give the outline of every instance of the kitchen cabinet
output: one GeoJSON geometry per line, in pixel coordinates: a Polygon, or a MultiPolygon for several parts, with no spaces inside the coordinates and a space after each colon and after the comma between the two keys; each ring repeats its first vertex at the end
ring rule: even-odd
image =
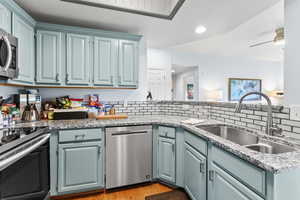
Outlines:
{"type": "Polygon", "coordinates": [[[75,85],[89,85],[91,82],[90,78],[91,60],[90,54],[91,50],[91,45],[90,36],[78,34],[68,33],[67,36],[67,65],[66,84],[75,85]]]}
{"type": "Polygon", "coordinates": [[[28,83],[32,83],[34,82],[35,74],[35,60],[34,62],[35,54],[35,46],[34,31],[34,27],[33,27],[28,24],[20,17],[14,13],[13,12],[13,16],[12,31],[13,35],[18,38],[18,58],[19,74],[16,80],[16,81],[28,83]]]}
{"type": "Polygon", "coordinates": [[[188,144],[186,142],[185,144],[184,165],[184,187],[187,193],[188,193],[192,200],[206,200],[206,186],[207,188],[206,179],[207,173],[206,162],[206,158],[202,155],[194,148],[188,144]]]}
{"type": "Polygon", "coordinates": [[[50,190],[51,196],[55,196],[76,193],[84,192],[101,189],[105,187],[104,176],[104,155],[105,151],[104,148],[103,129],[94,128],[96,129],[80,129],[72,130],[74,129],[67,130],[53,131],[53,132],[50,138],[50,171],[51,185],[50,190]]]}
{"type": "Polygon", "coordinates": [[[158,140],[158,178],[171,183],[175,183],[176,179],[175,178],[175,139],[167,138],[163,137],[159,137],[158,140]]]}
{"type": "Polygon", "coordinates": [[[37,83],[52,84],[60,84],[61,82],[61,78],[62,60],[61,55],[62,57],[62,33],[59,32],[49,31],[38,30],[37,33],[37,62],[36,71],[37,69],[36,77],[36,81],[37,83]]]}
{"type": "Polygon", "coordinates": [[[209,183],[208,181],[209,189],[209,193],[208,200],[233,199],[236,200],[263,200],[263,198],[258,195],[240,182],[232,176],[215,164],[210,165],[209,179],[209,183]]]}
{"type": "Polygon", "coordinates": [[[119,43],[119,65],[118,72],[119,76],[118,77],[118,85],[120,86],[137,87],[138,85],[138,47],[137,42],[133,41],[125,40],[120,40],[119,43]]]}
{"type": "Polygon", "coordinates": [[[59,147],[58,175],[58,192],[63,192],[78,191],[84,189],[98,188],[103,187],[104,183],[103,182],[102,163],[103,151],[102,146],[100,142],[86,142],[82,143],[60,144],[59,147]]]}
{"type": "Polygon", "coordinates": [[[0,28],[9,33],[11,33],[11,26],[12,18],[12,14],[6,7],[1,4],[0,5],[0,28]]]}
{"type": "Polygon", "coordinates": [[[114,39],[95,37],[94,42],[94,85],[101,86],[112,86],[114,85],[116,66],[117,66],[118,54],[118,40],[114,39]]]}

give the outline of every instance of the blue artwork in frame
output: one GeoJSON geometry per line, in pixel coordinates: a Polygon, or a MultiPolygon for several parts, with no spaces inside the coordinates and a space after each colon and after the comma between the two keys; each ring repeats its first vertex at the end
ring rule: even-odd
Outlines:
{"type": "MultiPolygon", "coordinates": [[[[230,78],[229,81],[229,101],[239,101],[241,97],[247,93],[252,92],[261,92],[262,88],[262,81],[259,79],[248,79],[234,78],[230,78]]],[[[261,100],[261,96],[257,95],[251,95],[247,97],[244,99],[247,101],[259,101],[261,100]]]]}

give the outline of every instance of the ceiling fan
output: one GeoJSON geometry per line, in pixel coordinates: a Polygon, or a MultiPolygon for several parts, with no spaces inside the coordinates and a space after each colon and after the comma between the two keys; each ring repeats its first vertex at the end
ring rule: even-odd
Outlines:
{"type": "Polygon", "coordinates": [[[281,46],[285,44],[284,29],[283,27],[276,29],[275,32],[275,36],[273,40],[262,42],[251,45],[250,44],[250,48],[259,46],[267,44],[272,43],[275,45],[281,46]]]}

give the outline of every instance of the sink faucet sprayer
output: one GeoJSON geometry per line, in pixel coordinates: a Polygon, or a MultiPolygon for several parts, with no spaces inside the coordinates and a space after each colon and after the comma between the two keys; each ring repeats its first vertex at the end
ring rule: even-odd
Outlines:
{"type": "Polygon", "coordinates": [[[273,123],[272,106],[271,100],[270,99],[266,94],[259,92],[250,92],[241,97],[241,98],[235,109],[236,114],[237,113],[240,113],[242,109],[242,103],[245,98],[250,95],[259,95],[265,98],[268,104],[268,112],[266,126],[266,134],[269,135],[274,136],[278,136],[282,137],[282,129],[273,123]]]}

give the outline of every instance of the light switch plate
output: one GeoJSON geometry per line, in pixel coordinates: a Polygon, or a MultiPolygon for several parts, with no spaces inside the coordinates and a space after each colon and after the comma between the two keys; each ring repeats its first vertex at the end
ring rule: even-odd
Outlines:
{"type": "Polygon", "coordinates": [[[294,105],[290,106],[290,119],[293,120],[300,120],[300,105],[294,105]]]}

